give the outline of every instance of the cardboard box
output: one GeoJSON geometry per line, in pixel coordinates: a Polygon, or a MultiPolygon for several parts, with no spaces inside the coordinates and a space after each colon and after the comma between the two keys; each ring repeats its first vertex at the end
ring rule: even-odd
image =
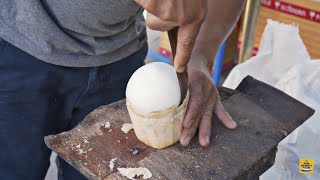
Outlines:
{"type": "MultiPolygon", "coordinates": [[[[262,34],[266,25],[266,19],[272,19],[283,23],[290,24],[294,24],[299,26],[300,31],[300,35],[312,59],[320,59],[320,1],[308,0],[262,0],[261,4],[257,30],[256,33],[254,49],[254,54],[258,50],[262,34]]],[[[238,46],[239,48],[241,43],[240,41],[242,35],[240,31],[239,42],[238,46]]]]}

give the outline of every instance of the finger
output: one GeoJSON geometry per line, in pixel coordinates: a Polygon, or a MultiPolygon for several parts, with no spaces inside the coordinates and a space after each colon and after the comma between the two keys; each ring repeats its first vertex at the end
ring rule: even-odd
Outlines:
{"type": "Polygon", "coordinates": [[[191,128],[191,127],[197,119],[199,119],[202,112],[203,100],[202,91],[202,87],[200,86],[190,86],[190,96],[186,112],[185,118],[183,123],[183,127],[186,128],[191,128]]]}
{"type": "Polygon", "coordinates": [[[141,6],[146,10],[149,12],[153,12],[158,9],[155,7],[159,7],[157,1],[150,2],[152,1],[149,0],[135,0],[135,2],[141,6]]]}
{"type": "Polygon", "coordinates": [[[168,21],[161,20],[161,19],[157,17],[152,14],[148,13],[147,16],[147,21],[146,19],[147,26],[151,29],[159,31],[167,31],[172,29],[178,24],[168,21]]]}
{"type": "Polygon", "coordinates": [[[205,110],[202,115],[199,126],[199,142],[202,146],[207,147],[210,143],[211,131],[212,119],[214,104],[213,102],[209,102],[205,110]]]}
{"type": "Polygon", "coordinates": [[[233,121],[231,117],[226,111],[220,101],[221,100],[217,101],[214,107],[214,113],[216,116],[227,128],[232,129],[236,128],[237,125],[236,122],[233,121]]]}
{"type": "Polygon", "coordinates": [[[177,46],[176,55],[174,61],[174,68],[175,66],[177,72],[183,72],[185,69],[190,59],[193,48],[198,34],[201,26],[201,23],[192,23],[194,24],[189,24],[182,26],[179,27],[177,41],[178,39],[177,46]]]}
{"type": "Polygon", "coordinates": [[[180,143],[182,146],[186,146],[189,145],[189,144],[191,140],[194,136],[196,132],[198,125],[198,123],[200,119],[200,118],[201,117],[197,118],[190,128],[184,128],[180,137],[180,143]]]}
{"type": "MultiPolygon", "coordinates": [[[[182,8],[183,10],[183,6],[178,4],[180,2],[174,1],[169,1],[149,0],[135,0],[135,2],[139,4],[141,6],[148,12],[152,14],[165,21],[167,21],[176,22],[178,25],[179,19],[179,16],[177,16],[182,14],[181,9],[182,8]]],[[[182,18],[186,16],[183,16],[180,19],[184,19],[182,18]]]]}

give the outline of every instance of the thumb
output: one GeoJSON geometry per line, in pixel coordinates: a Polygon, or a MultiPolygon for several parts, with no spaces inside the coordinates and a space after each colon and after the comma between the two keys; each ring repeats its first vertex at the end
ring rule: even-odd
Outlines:
{"type": "Polygon", "coordinates": [[[190,24],[184,25],[179,27],[178,33],[177,44],[176,55],[174,61],[174,68],[175,66],[177,72],[183,72],[185,69],[191,57],[192,51],[195,44],[196,40],[197,37],[201,27],[201,23],[198,23],[194,24],[190,24]]]}
{"type": "Polygon", "coordinates": [[[148,12],[147,17],[147,18],[146,22],[148,27],[153,30],[163,31],[167,31],[173,29],[176,25],[175,23],[168,21],[161,20],[161,19],[148,12]]]}

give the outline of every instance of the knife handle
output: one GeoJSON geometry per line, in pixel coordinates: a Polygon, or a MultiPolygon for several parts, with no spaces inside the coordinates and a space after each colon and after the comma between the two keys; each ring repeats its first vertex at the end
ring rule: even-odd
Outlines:
{"type": "Polygon", "coordinates": [[[173,57],[173,61],[174,60],[176,53],[177,43],[178,31],[178,27],[176,27],[172,29],[167,32],[169,39],[172,53],[173,57]]]}

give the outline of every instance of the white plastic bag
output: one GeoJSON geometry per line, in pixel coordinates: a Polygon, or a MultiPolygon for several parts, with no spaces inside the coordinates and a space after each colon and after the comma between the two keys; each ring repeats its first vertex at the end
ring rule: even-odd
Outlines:
{"type": "Polygon", "coordinates": [[[316,60],[312,61],[299,35],[299,30],[296,26],[284,24],[275,21],[269,20],[262,37],[258,54],[247,61],[235,67],[231,72],[222,86],[228,87],[233,89],[237,87],[244,77],[250,75],[259,80],[267,83],[281,90],[316,110],[315,114],[303,124],[282,141],[278,144],[278,149],[275,164],[259,178],[263,180],[286,180],[300,180],[304,179],[315,180],[320,180],[320,60],[316,60]],[[299,158],[309,158],[314,160],[314,165],[315,169],[313,174],[299,174],[299,158]]]}

